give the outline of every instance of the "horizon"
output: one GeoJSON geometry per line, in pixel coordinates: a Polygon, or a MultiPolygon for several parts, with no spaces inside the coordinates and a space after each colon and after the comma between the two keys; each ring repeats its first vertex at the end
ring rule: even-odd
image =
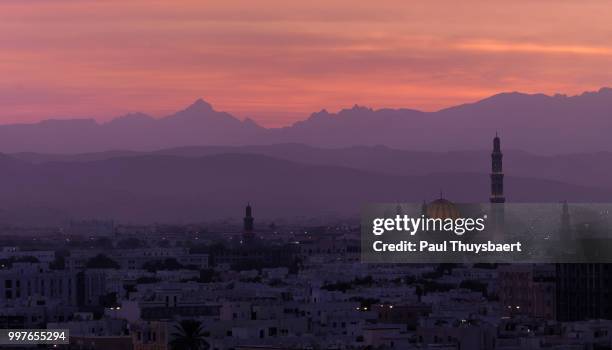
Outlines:
{"type": "Polygon", "coordinates": [[[432,111],[489,96],[501,91],[553,94],[560,91],[574,94],[610,84],[612,55],[609,39],[612,27],[607,14],[612,12],[612,4],[604,2],[518,3],[505,4],[502,12],[498,5],[484,1],[415,3],[392,1],[383,4],[340,2],[287,3],[274,0],[259,2],[237,1],[230,4],[216,4],[188,1],[178,7],[171,1],[132,1],[78,2],[63,0],[50,2],[10,1],[0,3],[0,71],[3,80],[0,84],[0,124],[30,122],[60,116],[90,116],[100,121],[135,111],[143,111],[157,117],[169,114],[192,101],[194,96],[204,96],[220,110],[227,110],[241,118],[248,117],[267,127],[286,126],[323,107],[331,111],[355,104],[381,108],[409,107],[425,111],[432,111]]]}
{"type": "Polygon", "coordinates": [[[342,111],[349,110],[356,107],[371,109],[375,111],[386,109],[399,110],[412,110],[424,113],[436,113],[444,110],[466,105],[476,104],[487,99],[501,95],[514,94],[529,96],[543,95],[550,98],[561,96],[567,98],[573,98],[592,93],[596,93],[612,88],[608,86],[602,86],[592,90],[587,90],[573,94],[569,94],[561,92],[550,94],[539,92],[530,93],[519,91],[503,91],[471,101],[466,101],[456,104],[442,107],[438,109],[429,111],[407,106],[388,107],[384,106],[380,106],[376,108],[368,105],[354,104],[350,106],[341,106],[337,109],[333,110],[323,107],[306,114],[300,119],[293,120],[285,125],[267,125],[263,124],[258,120],[250,116],[242,116],[230,110],[224,110],[217,108],[215,103],[208,99],[203,97],[197,97],[185,106],[179,107],[163,115],[158,115],[144,111],[130,111],[120,115],[110,116],[107,118],[97,118],[94,116],[81,115],[67,116],[51,116],[32,121],[0,123],[0,126],[15,125],[33,125],[49,121],[91,120],[95,121],[99,126],[117,119],[133,115],[142,114],[152,118],[158,120],[171,116],[192,106],[201,101],[207,104],[216,112],[224,112],[241,121],[250,120],[254,122],[259,126],[266,129],[281,129],[309,119],[313,114],[325,111],[331,114],[337,114],[342,111]]]}

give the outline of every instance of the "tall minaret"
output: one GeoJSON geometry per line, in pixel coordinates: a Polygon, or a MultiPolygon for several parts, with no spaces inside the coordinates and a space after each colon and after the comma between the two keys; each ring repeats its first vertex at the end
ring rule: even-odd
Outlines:
{"type": "Polygon", "coordinates": [[[243,220],[244,224],[243,231],[248,234],[252,233],[254,225],[253,226],[254,220],[252,216],[252,209],[250,205],[250,203],[248,203],[245,210],[245,216],[243,220]]]}
{"type": "Polygon", "coordinates": [[[492,218],[495,230],[498,231],[504,226],[504,205],[505,201],[503,183],[504,176],[503,172],[502,161],[503,155],[501,151],[500,139],[496,132],[496,135],[493,141],[493,150],[491,156],[492,163],[491,174],[491,193],[490,198],[492,218]]]}
{"type": "Polygon", "coordinates": [[[561,240],[568,241],[572,239],[571,222],[568,205],[567,201],[563,201],[562,208],[561,219],[560,236],[561,240]]]}
{"type": "Polygon", "coordinates": [[[423,202],[421,206],[421,214],[423,217],[427,217],[427,204],[425,200],[423,200],[423,202]]]}

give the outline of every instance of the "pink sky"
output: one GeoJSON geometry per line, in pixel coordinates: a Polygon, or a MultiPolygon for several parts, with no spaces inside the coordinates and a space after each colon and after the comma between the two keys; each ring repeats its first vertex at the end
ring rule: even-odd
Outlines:
{"type": "Polygon", "coordinates": [[[102,1],[52,0],[2,0],[0,6],[0,123],[30,122],[53,117],[91,116],[103,121],[135,110],[161,117],[182,108],[201,96],[216,107],[242,117],[251,117],[264,126],[287,125],[323,108],[333,111],[356,104],[374,107],[402,107],[432,110],[479,99],[503,91],[513,91],[575,94],[612,85],[612,1],[521,1],[502,2],[482,1],[261,1],[204,1],[106,0],[102,1]]]}

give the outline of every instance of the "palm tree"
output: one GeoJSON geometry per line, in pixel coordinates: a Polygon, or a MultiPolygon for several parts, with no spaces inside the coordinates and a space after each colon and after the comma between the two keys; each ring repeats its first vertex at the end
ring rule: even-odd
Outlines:
{"type": "Polygon", "coordinates": [[[201,322],[194,320],[184,320],[174,326],[175,332],[171,334],[172,339],[170,342],[170,346],[172,350],[208,350],[210,346],[204,338],[204,331],[203,333],[201,322]]]}

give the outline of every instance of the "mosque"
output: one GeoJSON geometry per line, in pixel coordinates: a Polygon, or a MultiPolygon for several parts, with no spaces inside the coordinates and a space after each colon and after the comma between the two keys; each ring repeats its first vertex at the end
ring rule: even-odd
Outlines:
{"type": "MultiPolygon", "coordinates": [[[[489,202],[491,203],[489,212],[491,221],[495,230],[500,231],[504,223],[504,206],[505,200],[504,191],[503,154],[501,151],[501,141],[499,136],[496,132],[493,142],[493,149],[491,155],[491,170],[490,177],[491,185],[489,202]]],[[[424,200],[421,210],[422,215],[428,218],[439,218],[443,219],[448,218],[455,219],[461,217],[461,213],[454,203],[444,198],[441,193],[439,198],[427,204],[424,200]]],[[[250,203],[248,203],[245,209],[245,216],[243,220],[243,235],[244,239],[249,239],[253,238],[254,224],[254,220],[250,203]]],[[[398,205],[396,210],[399,215],[403,209],[398,205]]]]}
{"type": "MultiPolygon", "coordinates": [[[[493,142],[493,150],[491,154],[491,170],[490,177],[491,185],[489,202],[491,203],[490,210],[491,221],[494,229],[498,230],[503,227],[505,214],[504,209],[505,198],[504,193],[504,176],[502,163],[503,157],[501,150],[501,143],[499,135],[496,133],[493,142]]],[[[424,202],[421,210],[423,215],[430,218],[450,218],[455,219],[461,217],[459,210],[454,203],[444,198],[441,193],[440,198],[433,201],[428,204],[424,202]]]]}

